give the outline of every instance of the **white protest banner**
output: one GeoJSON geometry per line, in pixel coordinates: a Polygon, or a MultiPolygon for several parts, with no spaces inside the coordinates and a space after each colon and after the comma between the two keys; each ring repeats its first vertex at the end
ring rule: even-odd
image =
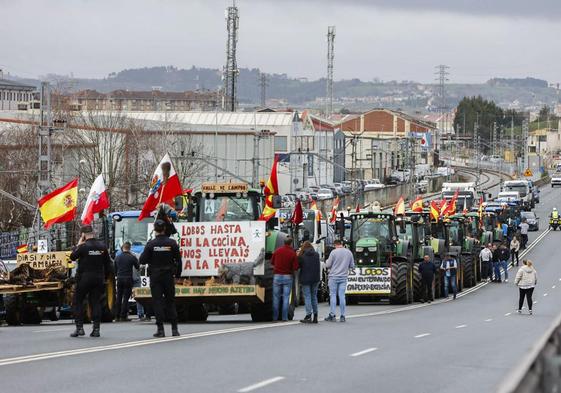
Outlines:
{"type": "Polygon", "coordinates": [[[346,291],[346,294],[355,295],[370,295],[391,294],[391,268],[387,267],[357,267],[349,272],[346,291]]]}
{"type": "MultiPolygon", "coordinates": [[[[264,257],[266,234],[264,221],[250,221],[236,222],[227,222],[175,223],[180,238],[179,243],[182,260],[182,276],[217,276],[219,267],[224,264],[234,264],[256,262],[259,258],[261,253],[264,257]]],[[[254,274],[259,275],[264,274],[264,260],[254,267],[254,274]]]]}

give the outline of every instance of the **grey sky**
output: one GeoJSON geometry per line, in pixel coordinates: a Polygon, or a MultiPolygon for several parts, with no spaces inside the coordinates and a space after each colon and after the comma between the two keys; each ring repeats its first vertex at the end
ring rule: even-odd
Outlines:
{"type": "MultiPolygon", "coordinates": [[[[240,67],[259,67],[265,72],[284,73],[296,77],[318,78],[325,74],[327,25],[337,25],[335,79],[360,78],[367,81],[375,77],[384,79],[432,81],[435,65],[442,63],[451,65],[451,82],[478,82],[493,76],[517,77],[534,76],[554,82],[561,81],[559,39],[561,35],[561,0],[515,0],[237,0],[240,13],[240,37],[238,47],[238,62],[240,67]]],[[[2,20],[0,24],[0,67],[13,74],[30,77],[48,73],[73,74],[78,77],[99,77],[127,68],[159,65],[221,67],[225,58],[225,32],[224,9],[231,1],[218,0],[0,0],[2,20]]]]}

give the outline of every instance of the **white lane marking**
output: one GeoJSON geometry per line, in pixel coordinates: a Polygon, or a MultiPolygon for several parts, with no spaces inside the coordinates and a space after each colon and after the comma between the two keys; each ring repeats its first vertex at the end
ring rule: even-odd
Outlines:
{"type": "Polygon", "coordinates": [[[557,287],[554,285],[553,284],[552,289],[555,289],[557,287]]]}
{"type": "Polygon", "coordinates": [[[428,336],[430,336],[430,333],[425,333],[421,334],[414,336],[414,338],[420,338],[428,336]]]}
{"type": "Polygon", "coordinates": [[[494,320],[491,318],[487,319],[486,318],[485,322],[490,322],[494,320]]]}
{"type": "Polygon", "coordinates": [[[257,389],[259,389],[282,380],[286,378],[285,377],[279,376],[277,376],[254,384],[240,389],[236,392],[243,393],[245,393],[253,391],[257,389]]]}
{"type": "Polygon", "coordinates": [[[546,293],[543,294],[544,298],[545,297],[549,295],[546,293]]]}
{"type": "Polygon", "coordinates": [[[454,328],[459,329],[467,327],[467,325],[463,324],[464,325],[459,325],[454,328]]]}
{"type": "Polygon", "coordinates": [[[353,357],[357,357],[377,350],[379,348],[374,347],[373,348],[369,348],[352,354],[349,356],[353,357]]]}
{"type": "Polygon", "coordinates": [[[276,328],[284,326],[300,324],[297,322],[289,322],[282,324],[267,323],[255,326],[249,326],[233,328],[213,330],[204,332],[200,332],[188,334],[178,337],[171,337],[134,341],[102,346],[98,346],[62,351],[54,352],[0,359],[0,367],[8,365],[30,362],[55,358],[91,353],[137,347],[155,344],[159,344],[176,341],[226,334],[272,328],[276,328]]]}
{"type": "Polygon", "coordinates": [[[509,312],[510,313],[507,313],[503,316],[508,316],[512,314],[509,312]]]}
{"type": "Polygon", "coordinates": [[[539,302],[537,300],[533,302],[533,304],[537,304],[539,302]]]}
{"type": "Polygon", "coordinates": [[[72,329],[71,325],[70,327],[63,328],[51,329],[45,329],[32,331],[32,333],[42,333],[47,332],[64,331],[66,330],[71,331],[72,329]]]}

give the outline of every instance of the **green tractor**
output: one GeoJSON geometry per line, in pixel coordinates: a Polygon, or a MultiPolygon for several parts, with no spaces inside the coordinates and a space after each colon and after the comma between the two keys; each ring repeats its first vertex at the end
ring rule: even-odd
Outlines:
{"type": "Polygon", "coordinates": [[[411,257],[407,257],[405,252],[398,256],[397,250],[399,242],[397,236],[395,218],[393,214],[377,212],[362,212],[360,213],[352,213],[349,217],[351,224],[351,232],[349,246],[354,255],[355,261],[355,269],[350,273],[346,293],[350,303],[361,301],[370,301],[385,298],[389,299],[391,304],[407,304],[412,302],[414,298],[413,265],[411,257]]]}
{"type": "Polygon", "coordinates": [[[452,245],[461,247],[461,255],[463,266],[463,283],[465,288],[470,288],[476,285],[481,278],[480,264],[478,263],[479,253],[481,249],[478,233],[479,234],[478,216],[475,213],[475,217],[461,214],[457,214],[449,218],[449,229],[451,246],[452,245]]]}

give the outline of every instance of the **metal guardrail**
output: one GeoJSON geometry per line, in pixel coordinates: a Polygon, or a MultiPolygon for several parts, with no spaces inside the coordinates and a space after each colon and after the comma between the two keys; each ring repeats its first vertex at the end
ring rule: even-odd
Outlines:
{"type": "Polygon", "coordinates": [[[501,385],[497,388],[497,393],[552,393],[561,392],[561,315],[560,313],[554,322],[546,332],[534,345],[530,351],[516,368],[510,372],[501,385]]]}

